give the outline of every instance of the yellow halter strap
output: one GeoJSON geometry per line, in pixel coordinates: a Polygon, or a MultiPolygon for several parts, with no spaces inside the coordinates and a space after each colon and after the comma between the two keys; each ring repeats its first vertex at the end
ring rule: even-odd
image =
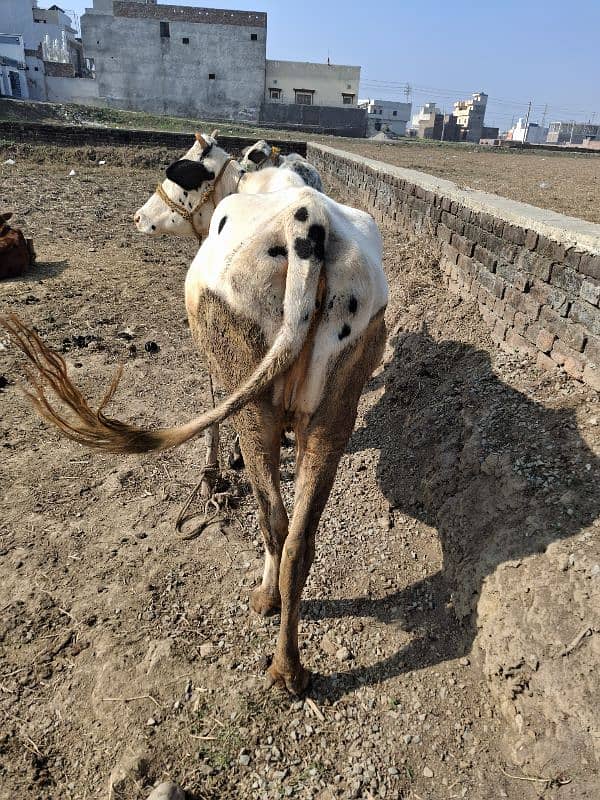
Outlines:
{"type": "Polygon", "coordinates": [[[167,206],[190,224],[199,242],[202,243],[202,234],[197,229],[194,220],[195,215],[202,206],[212,198],[217,186],[223,175],[226,168],[234,159],[230,157],[226,160],[214,181],[201,195],[194,207],[190,210],[172,200],[165,191],[161,183],[156,186],[156,193],[167,206]]]}

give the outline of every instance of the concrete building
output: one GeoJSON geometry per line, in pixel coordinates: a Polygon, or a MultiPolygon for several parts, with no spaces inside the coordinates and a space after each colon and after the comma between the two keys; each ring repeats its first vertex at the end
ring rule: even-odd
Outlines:
{"type": "Polygon", "coordinates": [[[0,33],[0,96],[28,99],[29,95],[27,80],[24,41],[22,35],[0,33]]]}
{"type": "Polygon", "coordinates": [[[46,83],[46,75],[72,76],[85,74],[82,47],[71,19],[62,9],[53,4],[49,9],[39,8],[37,0],[1,0],[3,14],[0,26],[4,34],[10,34],[22,37],[25,56],[27,95],[22,94],[34,100],[48,100],[48,91],[46,83]],[[62,52],[60,63],[52,61],[53,55],[58,49],[62,52]],[[46,44],[46,54],[43,53],[46,44]]]}
{"type": "Polygon", "coordinates": [[[548,129],[543,127],[536,123],[531,122],[527,123],[523,118],[519,118],[516,124],[508,132],[506,137],[508,141],[525,142],[523,143],[540,144],[545,143],[548,132],[548,129]]]}
{"type": "Polygon", "coordinates": [[[222,10],[171,5],[157,5],[155,0],[143,1],[93,0],[93,7],[86,10],[81,20],[82,36],[85,54],[95,72],[99,98],[109,106],[165,114],[258,120],[265,87],[267,17],[265,13],[222,10]]]}
{"type": "Polygon", "coordinates": [[[418,132],[420,123],[422,122],[429,121],[436,113],[440,113],[437,108],[436,104],[433,102],[425,103],[416,114],[412,117],[409,128],[417,132],[418,132]]]}
{"type": "Polygon", "coordinates": [[[406,135],[406,128],[411,116],[412,104],[383,100],[368,99],[359,102],[359,107],[365,109],[367,113],[367,118],[368,130],[367,135],[372,136],[381,131],[390,132],[398,136],[402,136],[406,135]]]}
{"type": "Polygon", "coordinates": [[[330,107],[357,106],[358,89],[360,80],[360,67],[325,63],[266,60],[265,102],[325,106],[330,107]]]}
{"type": "Polygon", "coordinates": [[[548,134],[546,139],[547,143],[558,144],[582,144],[585,138],[600,139],[600,125],[589,123],[577,123],[573,121],[558,121],[550,124],[548,134]]]}
{"type": "Polygon", "coordinates": [[[454,115],[459,133],[459,141],[465,141],[478,143],[483,136],[484,130],[484,120],[488,96],[483,92],[479,92],[473,94],[469,100],[461,100],[454,103],[454,115]]]}

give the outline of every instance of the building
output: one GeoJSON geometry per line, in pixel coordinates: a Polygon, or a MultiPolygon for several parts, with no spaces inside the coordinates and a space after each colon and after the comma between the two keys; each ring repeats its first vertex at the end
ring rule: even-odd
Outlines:
{"type": "Polygon", "coordinates": [[[548,134],[546,139],[547,143],[558,144],[582,144],[584,140],[588,138],[595,139],[600,139],[600,125],[589,123],[577,123],[573,121],[561,122],[554,122],[550,124],[548,134]]]}
{"type": "Polygon", "coordinates": [[[356,107],[361,68],[357,66],[337,65],[326,63],[320,63],[266,60],[265,101],[268,102],[336,107],[347,106],[356,107]]]}
{"type": "Polygon", "coordinates": [[[543,127],[536,123],[530,122],[527,123],[523,118],[519,118],[516,124],[508,132],[506,137],[508,141],[520,142],[534,144],[542,144],[546,142],[546,138],[548,133],[548,129],[543,127]]]}
{"type": "Polygon", "coordinates": [[[437,108],[434,102],[424,104],[418,112],[411,118],[410,129],[418,132],[420,123],[423,121],[429,121],[435,113],[440,113],[437,108]]]}
{"type": "Polygon", "coordinates": [[[491,136],[484,137],[484,120],[488,96],[483,92],[479,92],[473,94],[469,100],[461,100],[454,103],[454,114],[458,131],[458,141],[464,141],[478,143],[481,138],[495,138],[491,136]]]}
{"type": "Polygon", "coordinates": [[[359,102],[359,107],[365,109],[367,113],[367,124],[368,126],[367,135],[372,136],[381,131],[390,132],[398,136],[402,136],[406,135],[406,128],[411,116],[412,104],[383,100],[368,99],[359,102]]]}
{"type": "Polygon", "coordinates": [[[264,96],[267,14],[259,12],[232,11],[171,5],[157,5],[156,0],[113,0],[93,0],[93,8],[87,9],[81,20],[84,51],[95,72],[99,97],[109,106],[165,114],[227,118],[257,121],[264,96]]]}
{"type": "Polygon", "coordinates": [[[264,101],[261,109],[260,120],[263,124],[292,129],[359,137],[365,137],[367,128],[366,112],[356,106],[360,79],[360,66],[330,64],[329,60],[325,63],[267,60],[264,79],[264,101]]]}
{"type": "Polygon", "coordinates": [[[16,98],[29,98],[27,79],[24,42],[22,35],[0,33],[0,96],[6,96],[16,98]]]}
{"type": "Polygon", "coordinates": [[[26,96],[34,100],[50,100],[46,76],[69,77],[85,75],[85,67],[82,46],[70,17],[59,6],[53,5],[48,9],[39,9],[37,0],[1,0],[3,15],[0,27],[5,35],[16,35],[22,38],[24,50],[27,93],[22,89],[22,97],[26,96]],[[56,56],[59,60],[53,61],[56,56]]]}

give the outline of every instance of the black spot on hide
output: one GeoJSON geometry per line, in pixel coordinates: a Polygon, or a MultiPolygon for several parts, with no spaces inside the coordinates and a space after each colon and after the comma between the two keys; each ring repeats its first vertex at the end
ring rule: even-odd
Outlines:
{"type": "Polygon", "coordinates": [[[227,221],[227,216],[223,216],[219,222],[218,227],[218,233],[220,234],[227,221]]]}
{"type": "Polygon", "coordinates": [[[208,169],[200,162],[187,159],[179,159],[171,164],[166,170],[166,177],[178,185],[183,189],[189,191],[195,190],[199,188],[203,182],[214,179],[215,173],[208,169]]]}
{"type": "Polygon", "coordinates": [[[348,306],[350,313],[354,314],[357,310],[358,304],[356,297],[352,296],[351,295],[348,306]]]}
{"type": "Polygon", "coordinates": [[[312,243],[309,239],[299,237],[295,239],[294,246],[295,251],[299,258],[303,259],[307,259],[311,256],[313,248],[312,243]]]}
{"type": "Polygon", "coordinates": [[[306,221],[308,218],[308,212],[307,208],[302,206],[298,208],[294,215],[295,219],[302,222],[306,221]]]}
{"type": "Polygon", "coordinates": [[[323,226],[319,224],[313,224],[309,227],[308,234],[309,239],[314,243],[313,252],[317,259],[322,260],[324,259],[325,251],[324,247],[325,237],[325,230],[323,226]]]}
{"type": "Polygon", "coordinates": [[[283,246],[278,245],[274,245],[268,249],[268,255],[272,257],[283,256],[287,256],[287,249],[283,246]]]}
{"type": "Polygon", "coordinates": [[[338,335],[338,340],[342,340],[350,335],[351,331],[351,329],[349,325],[345,323],[342,329],[338,335]]]}

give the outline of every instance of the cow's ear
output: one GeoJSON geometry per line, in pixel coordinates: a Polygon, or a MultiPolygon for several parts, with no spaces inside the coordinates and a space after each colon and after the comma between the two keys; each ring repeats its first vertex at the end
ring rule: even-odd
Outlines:
{"type": "Polygon", "coordinates": [[[254,150],[248,154],[248,159],[252,162],[257,165],[261,164],[267,159],[267,155],[264,151],[260,150],[254,150]]]}
{"type": "Polygon", "coordinates": [[[12,218],[13,214],[13,212],[6,212],[1,214],[0,215],[0,220],[6,222],[12,218]]]}
{"type": "Polygon", "coordinates": [[[214,179],[215,173],[208,169],[200,162],[187,159],[181,159],[172,163],[166,170],[166,177],[187,191],[192,191],[199,188],[203,182],[214,179]]]}

